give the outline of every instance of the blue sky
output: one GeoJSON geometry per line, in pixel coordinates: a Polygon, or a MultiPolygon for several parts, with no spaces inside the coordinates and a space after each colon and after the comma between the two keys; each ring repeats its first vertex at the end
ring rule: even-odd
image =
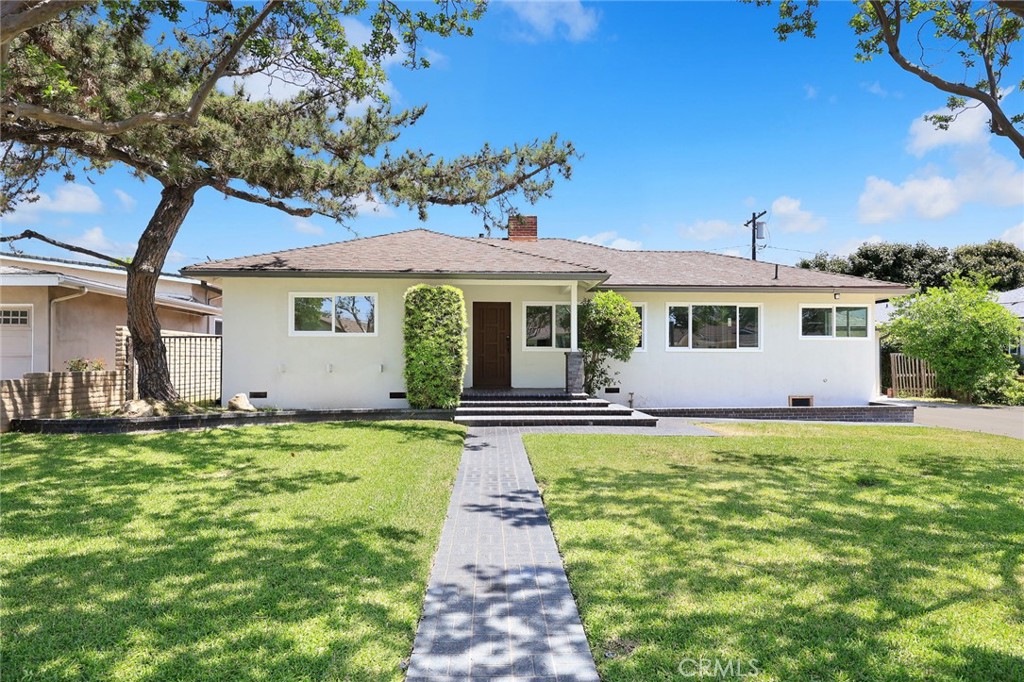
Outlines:
{"type": "MultiPolygon", "coordinates": [[[[944,133],[920,121],[923,114],[941,108],[946,97],[881,57],[868,64],[855,63],[848,2],[823,3],[818,39],[778,43],[773,32],[774,11],[731,2],[571,3],[496,2],[478,25],[473,38],[430,41],[434,66],[425,72],[391,68],[390,88],[396,106],[428,105],[427,115],[401,139],[404,144],[448,155],[475,151],[484,141],[499,146],[560,133],[586,156],[576,163],[573,180],[556,185],[552,198],[520,211],[538,215],[541,235],[587,240],[625,248],[707,250],[749,256],[750,232],[741,226],[754,211],[767,210],[768,239],[759,259],[789,264],[814,251],[848,252],[864,241],[920,241],[949,246],[1001,238],[1024,246],[1024,164],[1010,143],[987,133],[983,112],[968,113],[944,133]]],[[[425,225],[403,210],[369,207],[344,227],[322,217],[305,220],[222,196],[209,188],[198,195],[167,262],[169,271],[197,261],[264,252],[420,227],[461,235],[477,235],[481,220],[462,208],[435,208],[425,225]]],[[[43,199],[4,218],[4,233],[28,228],[117,255],[128,255],[157,202],[159,186],[116,170],[70,186],[55,176],[42,182],[43,199]]],[[[27,252],[68,256],[39,244],[21,243],[27,252]]],[[[1006,106],[1018,110],[1020,93],[1011,92],[1006,106]]],[[[274,92],[279,85],[262,83],[252,87],[274,92]]],[[[1019,64],[1005,82],[1021,80],[1019,64]]]]}

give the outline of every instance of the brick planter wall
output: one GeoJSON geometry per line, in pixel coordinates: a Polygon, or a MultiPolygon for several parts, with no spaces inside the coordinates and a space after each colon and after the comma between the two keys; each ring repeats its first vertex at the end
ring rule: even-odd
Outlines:
{"type": "Polygon", "coordinates": [[[115,371],[90,371],[83,372],[29,373],[18,379],[0,381],[0,431],[6,431],[11,419],[54,418],[63,418],[75,415],[92,415],[113,410],[121,406],[124,401],[124,381],[122,373],[115,371]]]}
{"type": "Polygon", "coordinates": [[[681,408],[643,408],[644,412],[655,416],[715,419],[793,420],[816,421],[914,423],[914,407],[893,405],[867,405],[862,406],[806,407],[749,407],[681,408]]]}

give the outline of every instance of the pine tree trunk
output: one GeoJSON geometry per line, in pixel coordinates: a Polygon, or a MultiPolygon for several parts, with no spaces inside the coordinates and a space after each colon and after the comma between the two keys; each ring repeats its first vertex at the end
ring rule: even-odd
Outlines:
{"type": "Polygon", "coordinates": [[[203,184],[165,186],[158,206],[141,237],[127,275],[127,324],[132,337],[132,345],[138,368],[138,398],[175,402],[179,397],[170,379],[168,364],[155,302],[156,287],[167,255],[185,217],[193,204],[195,193],[203,184]]]}

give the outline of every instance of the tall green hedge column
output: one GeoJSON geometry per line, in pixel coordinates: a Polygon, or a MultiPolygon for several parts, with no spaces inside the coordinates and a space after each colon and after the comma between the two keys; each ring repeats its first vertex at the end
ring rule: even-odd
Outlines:
{"type": "Polygon", "coordinates": [[[467,363],[467,320],[463,292],[452,286],[415,285],[406,291],[404,328],[405,378],[407,398],[412,408],[452,408],[458,405],[463,386],[463,379],[467,363]]]}

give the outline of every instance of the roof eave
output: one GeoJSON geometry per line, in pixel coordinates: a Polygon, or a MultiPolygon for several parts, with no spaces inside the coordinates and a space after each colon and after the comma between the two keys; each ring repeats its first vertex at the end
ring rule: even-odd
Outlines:
{"type": "Polygon", "coordinates": [[[422,278],[443,279],[462,278],[502,280],[511,279],[547,279],[589,281],[607,279],[608,273],[597,271],[563,272],[492,272],[450,271],[439,272],[409,271],[342,271],[308,270],[204,269],[187,269],[188,273],[200,276],[220,278],[237,277],[321,278],[422,278]]]}
{"type": "Polygon", "coordinates": [[[874,294],[882,296],[899,296],[914,293],[916,289],[905,287],[892,287],[813,285],[797,286],[789,285],[785,286],[739,285],[718,286],[712,285],[689,286],[673,285],[656,285],[644,284],[638,285],[610,284],[604,283],[595,288],[624,291],[657,291],[702,292],[741,293],[751,292],[768,293],[800,293],[823,292],[838,292],[854,294],[874,294]]]}

